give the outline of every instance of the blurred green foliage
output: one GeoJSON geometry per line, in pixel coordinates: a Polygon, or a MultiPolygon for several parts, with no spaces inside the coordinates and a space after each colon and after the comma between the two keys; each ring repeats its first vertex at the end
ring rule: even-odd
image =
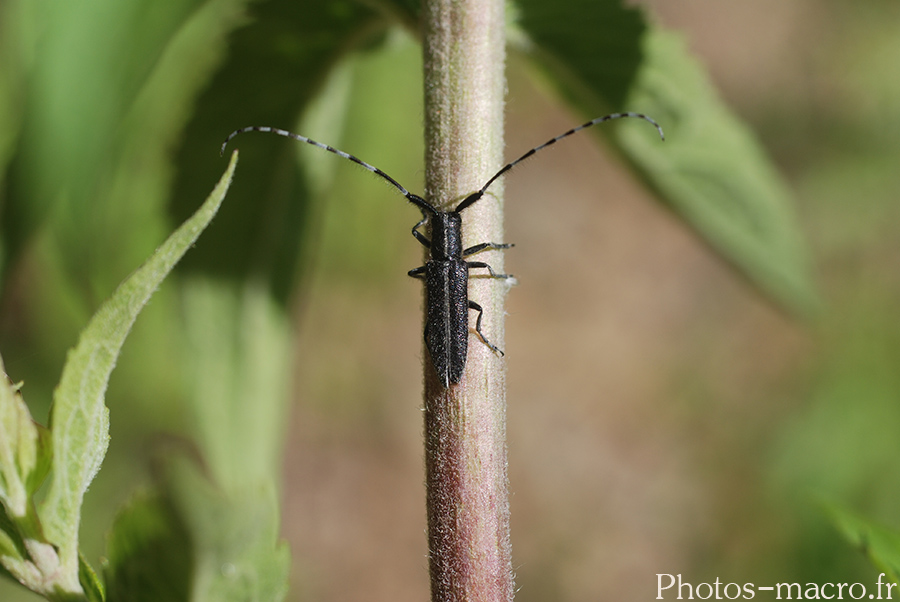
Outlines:
{"type": "MultiPolygon", "coordinates": [[[[103,463],[109,443],[109,412],[104,400],[109,379],[126,338],[139,313],[172,269],[212,220],[224,199],[237,163],[236,151],[224,176],[202,206],[163,243],[144,264],[134,271],[96,312],[79,336],[78,343],[69,351],[60,381],[55,389],[49,424],[46,429],[34,423],[19,391],[22,385],[12,385],[5,376],[0,388],[0,518],[0,544],[4,573],[50,600],[104,602],[104,586],[82,552],[79,538],[84,496],[103,463]],[[35,499],[49,471],[45,499],[35,499]]],[[[117,541],[147,534],[139,525],[119,522],[116,527],[132,529],[132,534],[115,533],[117,541]]],[[[155,574],[157,581],[168,581],[169,575],[155,574]]],[[[118,576],[115,567],[109,572],[113,583],[118,576]]]]}

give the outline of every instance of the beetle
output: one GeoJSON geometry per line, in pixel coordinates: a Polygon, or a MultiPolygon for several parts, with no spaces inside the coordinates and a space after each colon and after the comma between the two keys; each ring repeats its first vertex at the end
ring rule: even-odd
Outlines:
{"type": "Polygon", "coordinates": [[[273,133],[323,149],[355,163],[379,176],[396,188],[411,203],[419,208],[423,217],[412,229],[412,235],[429,250],[430,258],[424,265],[409,271],[407,275],[424,280],[426,295],[426,320],[424,338],[436,374],[445,388],[458,384],[462,379],[467,355],[469,328],[469,310],[478,311],[475,332],[492,351],[502,356],[503,352],[486,338],[482,330],[483,307],[468,298],[469,269],[486,269],[490,278],[509,280],[512,275],[496,273],[489,264],[479,261],[467,261],[468,257],[489,249],[502,250],[510,248],[512,244],[489,242],[481,243],[464,249],[462,245],[462,211],[479,201],[494,182],[513,168],[539,151],[569,136],[594,125],[619,118],[640,118],[655,126],[661,138],[665,139],[661,126],[651,118],[641,113],[621,112],[599,117],[574,128],[532,149],[517,159],[505,165],[478,190],[465,197],[454,209],[443,211],[422,197],[410,192],[396,180],[378,168],[348,153],[298,134],[268,126],[250,126],[233,131],[222,144],[221,151],[223,155],[228,144],[234,137],[247,132],[273,133]],[[426,224],[430,225],[431,239],[427,238],[419,229],[426,224]]]}

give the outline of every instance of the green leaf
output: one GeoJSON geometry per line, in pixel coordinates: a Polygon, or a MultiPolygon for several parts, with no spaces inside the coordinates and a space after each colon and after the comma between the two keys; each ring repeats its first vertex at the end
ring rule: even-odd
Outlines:
{"type": "Polygon", "coordinates": [[[14,559],[16,561],[23,561],[27,555],[23,542],[15,522],[9,517],[4,506],[0,504],[0,558],[2,558],[0,565],[5,564],[8,558],[14,559]]]}
{"type": "Polygon", "coordinates": [[[422,8],[422,4],[421,0],[385,0],[379,4],[385,12],[402,21],[411,32],[418,32],[422,8]]]}
{"type": "Polygon", "coordinates": [[[900,584],[900,533],[863,518],[849,511],[833,505],[827,505],[826,510],[837,528],[850,543],[868,556],[872,563],[886,574],[887,578],[896,584],[900,584]]]}
{"type": "Polygon", "coordinates": [[[9,380],[5,373],[5,369],[0,357],[0,445],[0,501],[12,521],[24,521],[29,511],[32,496],[40,485],[49,468],[51,448],[46,429],[35,423],[17,388],[9,380]]]}
{"type": "Polygon", "coordinates": [[[237,489],[248,481],[265,480],[278,483],[285,416],[288,407],[291,358],[291,330],[287,317],[265,286],[252,280],[242,284],[193,275],[181,281],[186,334],[185,363],[192,387],[188,403],[194,419],[193,427],[205,463],[215,483],[227,491],[237,489]]]}
{"type": "MultiPolygon", "coordinates": [[[[351,48],[377,40],[389,23],[358,0],[301,1],[293,0],[271,0],[254,4],[247,24],[230,36],[228,57],[200,98],[177,155],[178,172],[170,211],[177,221],[187,215],[198,193],[197,177],[219,170],[218,148],[231,130],[250,125],[268,125],[291,129],[334,66],[351,48]]],[[[232,199],[206,237],[208,244],[189,256],[179,270],[240,280],[251,276],[263,279],[279,301],[285,302],[293,288],[300,245],[310,221],[307,187],[293,157],[299,148],[288,141],[248,135],[231,144],[248,150],[240,177],[231,191],[232,199]]]]}
{"type": "Polygon", "coordinates": [[[604,107],[597,115],[619,109],[623,104],[637,76],[643,57],[641,39],[647,28],[642,12],[635,8],[626,8],[620,0],[564,0],[557,2],[547,2],[543,0],[518,0],[518,23],[530,38],[527,42],[517,37],[514,29],[510,36],[538,62],[545,66],[556,82],[567,94],[585,97],[604,107]]]}
{"type": "MultiPolygon", "coordinates": [[[[23,46],[15,50],[27,56],[29,109],[24,113],[17,160],[10,175],[11,184],[5,218],[0,224],[11,248],[10,255],[14,255],[49,217],[57,220],[56,234],[68,239],[65,245],[69,250],[85,248],[99,232],[96,212],[83,210],[87,206],[97,207],[102,188],[109,176],[110,166],[121,152],[116,134],[120,131],[137,96],[166,48],[202,0],[110,2],[106,0],[90,0],[77,4],[61,3],[51,7],[31,2],[9,4],[37,4],[40,8],[6,12],[17,17],[23,46]],[[26,45],[29,29],[36,42],[31,49],[26,45]]],[[[77,270],[84,257],[71,252],[64,257],[77,270]]],[[[205,191],[193,198],[203,198],[205,191]]]]}
{"type": "Polygon", "coordinates": [[[192,388],[188,401],[193,416],[199,449],[204,460],[203,475],[183,457],[174,460],[167,492],[175,502],[179,517],[190,531],[194,562],[192,601],[280,600],[287,593],[288,549],[278,538],[280,514],[276,495],[288,395],[291,331],[281,307],[274,302],[268,289],[254,279],[242,284],[192,275],[182,280],[187,341],[185,357],[192,388]]]}
{"type": "Polygon", "coordinates": [[[280,602],[287,594],[290,553],[286,545],[278,540],[279,514],[276,490],[271,480],[247,480],[238,487],[228,492],[214,486],[189,458],[173,458],[169,466],[171,495],[181,517],[190,530],[195,555],[191,602],[245,602],[249,600],[280,602]]]}
{"type": "Polygon", "coordinates": [[[617,139],[629,159],[674,210],[686,220],[709,243],[765,293],[794,311],[810,312],[818,302],[804,241],[787,187],[750,130],[736,118],[720,100],[702,69],[689,55],[679,35],[654,30],[644,40],[645,59],[635,87],[629,96],[629,103],[658,117],[666,129],[667,141],[661,146],[651,132],[639,132],[633,127],[619,129],[617,139]]]}
{"type": "MultiPolygon", "coordinates": [[[[27,26],[33,18],[37,3],[17,0],[0,3],[0,64],[4,65],[0,73],[0,187],[7,173],[7,166],[21,128],[26,95],[27,77],[27,58],[29,51],[33,51],[33,41],[27,33],[27,26]]],[[[3,257],[0,255],[0,271],[3,266],[3,257]]]]}
{"type": "Polygon", "coordinates": [[[519,48],[543,65],[548,76],[577,107],[592,117],[617,110],[632,110],[650,114],[664,127],[667,139],[664,144],[646,123],[625,123],[597,130],[597,135],[613,134],[611,139],[630,164],[638,171],[665,202],[720,254],[765,293],[790,309],[803,312],[815,307],[816,295],[803,240],[786,186],[747,127],[738,120],[721,101],[700,65],[688,54],[679,36],[642,24],[640,13],[610,0],[563,0],[551,3],[534,0],[519,0],[521,23],[531,42],[519,40],[519,48]]]}
{"type": "MultiPolygon", "coordinates": [[[[4,253],[14,263],[20,253],[41,259],[41,285],[54,309],[32,327],[37,338],[43,336],[43,354],[54,357],[65,350],[98,303],[171,232],[171,225],[185,220],[209,191],[205,175],[195,174],[197,187],[181,219],[173,223],[166,211],[173,173],[171,149],[179,143],[194,101],[225,51],[225,36],[245,19],[245,6],[255,0],[174,0],[170,2],[86,0],[76,7],[65,3],[49,11],[44,1],[15,0],[0,3],[0,97],[7,79],[12,96],[27,101],[27,110],[11,116],[15,128],[4,128],[3,98],[0,102],[0,166],[4,153],[4,135],[9,135],[13,156],[5,183],[0,175],[0,262],[4,253]]],[[[220,176],[226,161],[220,160],[209,175],[209,183],[220,176]]]]}
{"type": "Polygon", "coordinates": [[[114,602],[188,602],[194,563],[192,545],[187,528],[181,520],[168,499],[159,495],[142,494],[133,499],[118,515],[110,532],[106,553],[108,560],[104,569],[108,598],[114,602]]]}
{"type": "Polygon", "coordinates": [[[106,598],[105,592],[103,584],[94,570],[87,561],[82,554],[79,553],[79,580],[84,592],[86,598],[88,602],[105,602],[106,598]]]}
{"type": "Polygon", "coordinates": [[[34,422],[17,386],[10,384],[0,358],[0,445],[0,563],[4,573],[37,592],[53,593],[52,576],[58,564],[56,553],[43,539],[39,522],[34,510],[33,496],[46,475],[51,462],[51,443],[48,431],[34,422]]]}
{"type": "Polygon", "coordinates": [[[46,499],[39,512],[47,540],[57,546],[60,558],[59,585],[64,591],[80,592],[78,550],[78,529],[83,495],[99,468],[105,454],[108,442],[108,410],[104,404],[104,396],[109,377],[126,336],[137,316],[152,294],[177,262],[194,243],[216,213],[229,186],[237,161],[235,152],[226,172],[201,208],[169,237],[147,262],[122,283],[112,296],[97,312],[83,332],[76,347],[69,353],[60,383],[55,392],[51,416],[51,431],[55,456],[52,476],[46,499]]]}

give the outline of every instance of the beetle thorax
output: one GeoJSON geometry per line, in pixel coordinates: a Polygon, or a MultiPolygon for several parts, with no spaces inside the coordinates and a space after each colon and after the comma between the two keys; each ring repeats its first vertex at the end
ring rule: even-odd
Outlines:
{"type": "Polygon", "coordinates": [[[431,226],[431,255],[433,260],[452,260],[461,258],[462,250],[461,216],[454,212],[440,212],[430,216],[431,226]]]}

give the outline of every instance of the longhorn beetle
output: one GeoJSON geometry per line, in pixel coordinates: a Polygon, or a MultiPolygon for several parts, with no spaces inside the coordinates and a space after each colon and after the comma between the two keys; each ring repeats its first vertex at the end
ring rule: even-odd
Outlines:
{"type": "Polygon", "coordinates": [[[467,298],[469,268],[485,268],[491,278],[510,279],[512,275],[496,273],[487,263],[479,261],[467,261],[466,258],[489,249],[501,250],[511,248],[512,244],[485,242],[463,249],[461,212],[481,199],[490,185],[515,166],[544,148],[584,129],[603,122],[621,118],[631,117],[643,119],[655,126],[663,140],[665,135],[659,124],[645,114],[630,112],[611,114],[591,120],[560,135],[530,150],[519,158],[504,166],[477,191],[470,194],[452,210],[442,211],[425,199],[410,192],[388,174],[350,154],[300,135],[269,126],[252,126],[239,129],[228,135],[221,147],[222,155],[229,142],[237,135],[248,132],[272,133],[315,146],[349,160],[376,174],[398,189],[407,200],[421,210],[423,217],[412,229],[412,235],[430,251],[430,258],[425,265],[409,271],[409,276],[425,280],[427,314],[424,337],[435,372],[445,388],[460,382],[466,362],[468,338],[468,313],[470,309],[478,312],[475,331],[484,343],[494,352],[503,355],[502,351],[488,340],[482,331],[483,308],[477,303],[467,298]],[[426,223],[430,224],[431,240],[418,230],[426,223]]]}

